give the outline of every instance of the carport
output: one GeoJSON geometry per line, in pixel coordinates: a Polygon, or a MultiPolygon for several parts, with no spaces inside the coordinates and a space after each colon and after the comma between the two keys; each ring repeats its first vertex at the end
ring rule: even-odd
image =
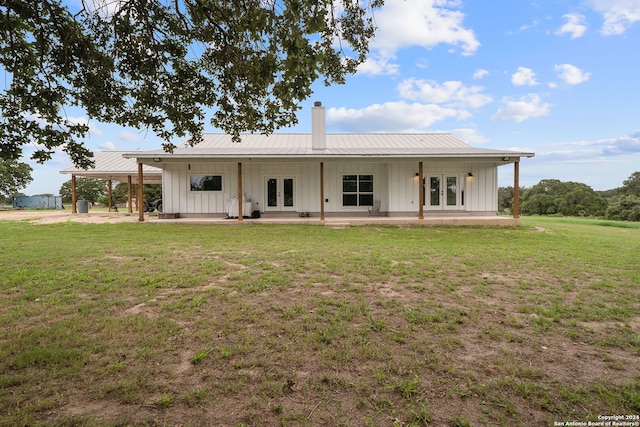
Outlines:
{"type": "Polygon", "coordinates": [[[72,213],[77,213],[76,186],[76,177],[92,178],[106,180],[108,184],[109,209],[111,212],[112,206],[112,185],[113,181],[122,182],[126,182],[128,186],[128,195],[127,208],[129,213],[133,213],[133,203],[132,184],[138,184],[136,198],[140,221],[144,221],[144,210],[139,208],[143,199],[143,184],[162,184],[162,171],[155,167],[138,163],[136,159],[129,159],[122,157],[122,151],[104,151],[96,154],[94,158],[94,168],[82,169],[73,166],[61,171],[62,174],[71,174],[72,201],[72,213]]]}

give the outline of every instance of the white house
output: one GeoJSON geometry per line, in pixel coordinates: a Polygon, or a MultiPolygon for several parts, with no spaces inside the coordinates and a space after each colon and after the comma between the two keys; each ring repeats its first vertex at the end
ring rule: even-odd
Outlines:
{"type": "Polygon", "coordinates": [[[447,134],[426,133],[418,134],[326,134],[325,129],[325,109],[318,101],[312,109],[312,134],[242,135],[242,143],[234,143],[228,134],[204,134],[202,142],[192,147],[186,142],[170,153],[161,150],[126,152],[121,155],[127,159],[136,159],[140,172],[139,180],[143,180],[142,165],[157,167],[162,173],[164,215],[183,218],[198,217],[254,216],[297,214],[319,218],[369,215],[372,207],[378,204],[383,215],[388,216],[422,218],[439,215],[472,216],[496,215],[498,200],[498,166],[514,163],[514,188],[518,187],[519,162],[522,157],[533,157],[535,153],[475,148],[447,134]]]}

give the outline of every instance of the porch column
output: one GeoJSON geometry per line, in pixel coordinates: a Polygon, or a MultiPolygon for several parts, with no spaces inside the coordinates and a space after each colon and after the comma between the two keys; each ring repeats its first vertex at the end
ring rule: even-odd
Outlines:
{"type": "Polygon", "coordinates": [[[513,218],[519,218],[519,160],[514,163],[514,190],[513,211],[513,218]]]}
{"type": "Polygon", "coordinates": [[[77,201],[76,186],[76,175],[72,173],[71,182],[71,197],[72,209],[72,213],[75,214],[77,213],[77,209],[76,205],[77,201]]]}
{"type": "Polygon", "coordinates": [[[320,161],[320,217],[321,221],[325,221],[325,207],[324,202],[325,204],[324,185],[324,163],[320,161]]]}
{"type": "Polygon", "coordinates": [[[138,211],[139,217],[140,222],[144,221],[144,212],[143,189],[143,164],[138,162],[138,180],[137,193],[136,197],[137,201],[136,203],[138,211]]]}
{"type": "Polygon", "coordinates": [[[423,161],[419,162],[418,182],[419,182],[418,188],[419,194],[419,208],[418,219],[423,220],[424,218],[424,207],[423,176],[423,161]]]}
{"type": "Polygon", "coordinates": [[[132,179],[131,175],[128,175],[128,182],[127,180],[128,188],[128,212],[130,215],[133,211],[132,210],[132,179]]]}
{"type": "Polygon", "coordinates": [[[113,203],[112,200],[113,192],[112,185],[112,181],[110,178],[107,182],[108,186],[108,204],[109,204],[108,208],[108,212],[111,212],[113,203]]]}
{"type": "Polygon", "coordinates": [[[238,161],[238,221],[243,221],[243,205],[242,196],[243,192],[242,187],[242,163],[238,161]]]}

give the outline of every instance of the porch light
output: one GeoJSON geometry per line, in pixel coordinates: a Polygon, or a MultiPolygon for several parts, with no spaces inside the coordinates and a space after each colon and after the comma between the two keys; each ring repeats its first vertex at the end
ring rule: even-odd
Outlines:
{"type": "Polygon", "coordinates": [[[468,177],[473,177],[474,176],[472,172],[468,172],[468,177]]]}
{"type": "Polygon", "coordinates": [[[156,157],[152,159],[154,160],[152,161],[156,162],[160,162],[161,160],[160,158],[156,157]]]}

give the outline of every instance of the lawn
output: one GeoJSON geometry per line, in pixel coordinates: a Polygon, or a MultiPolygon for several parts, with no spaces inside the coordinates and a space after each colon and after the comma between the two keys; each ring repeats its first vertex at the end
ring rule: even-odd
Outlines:
{"type": "Polygon", "coordinates": [[[543,218],[523,218],[521,227],[485,228],[363,226],[338,229],[299,225],[178,225],[145,223],[97,224],[65,223],[41,225],[25,221],[0,221],[0,425],[95,426],[146,425],[295,426],[299,425],[388,426],[549,426],[555,423],[599,421],[599,416],[622,415],[637,424],[640,407],[640,228],[620,224],[543,218]]]}

